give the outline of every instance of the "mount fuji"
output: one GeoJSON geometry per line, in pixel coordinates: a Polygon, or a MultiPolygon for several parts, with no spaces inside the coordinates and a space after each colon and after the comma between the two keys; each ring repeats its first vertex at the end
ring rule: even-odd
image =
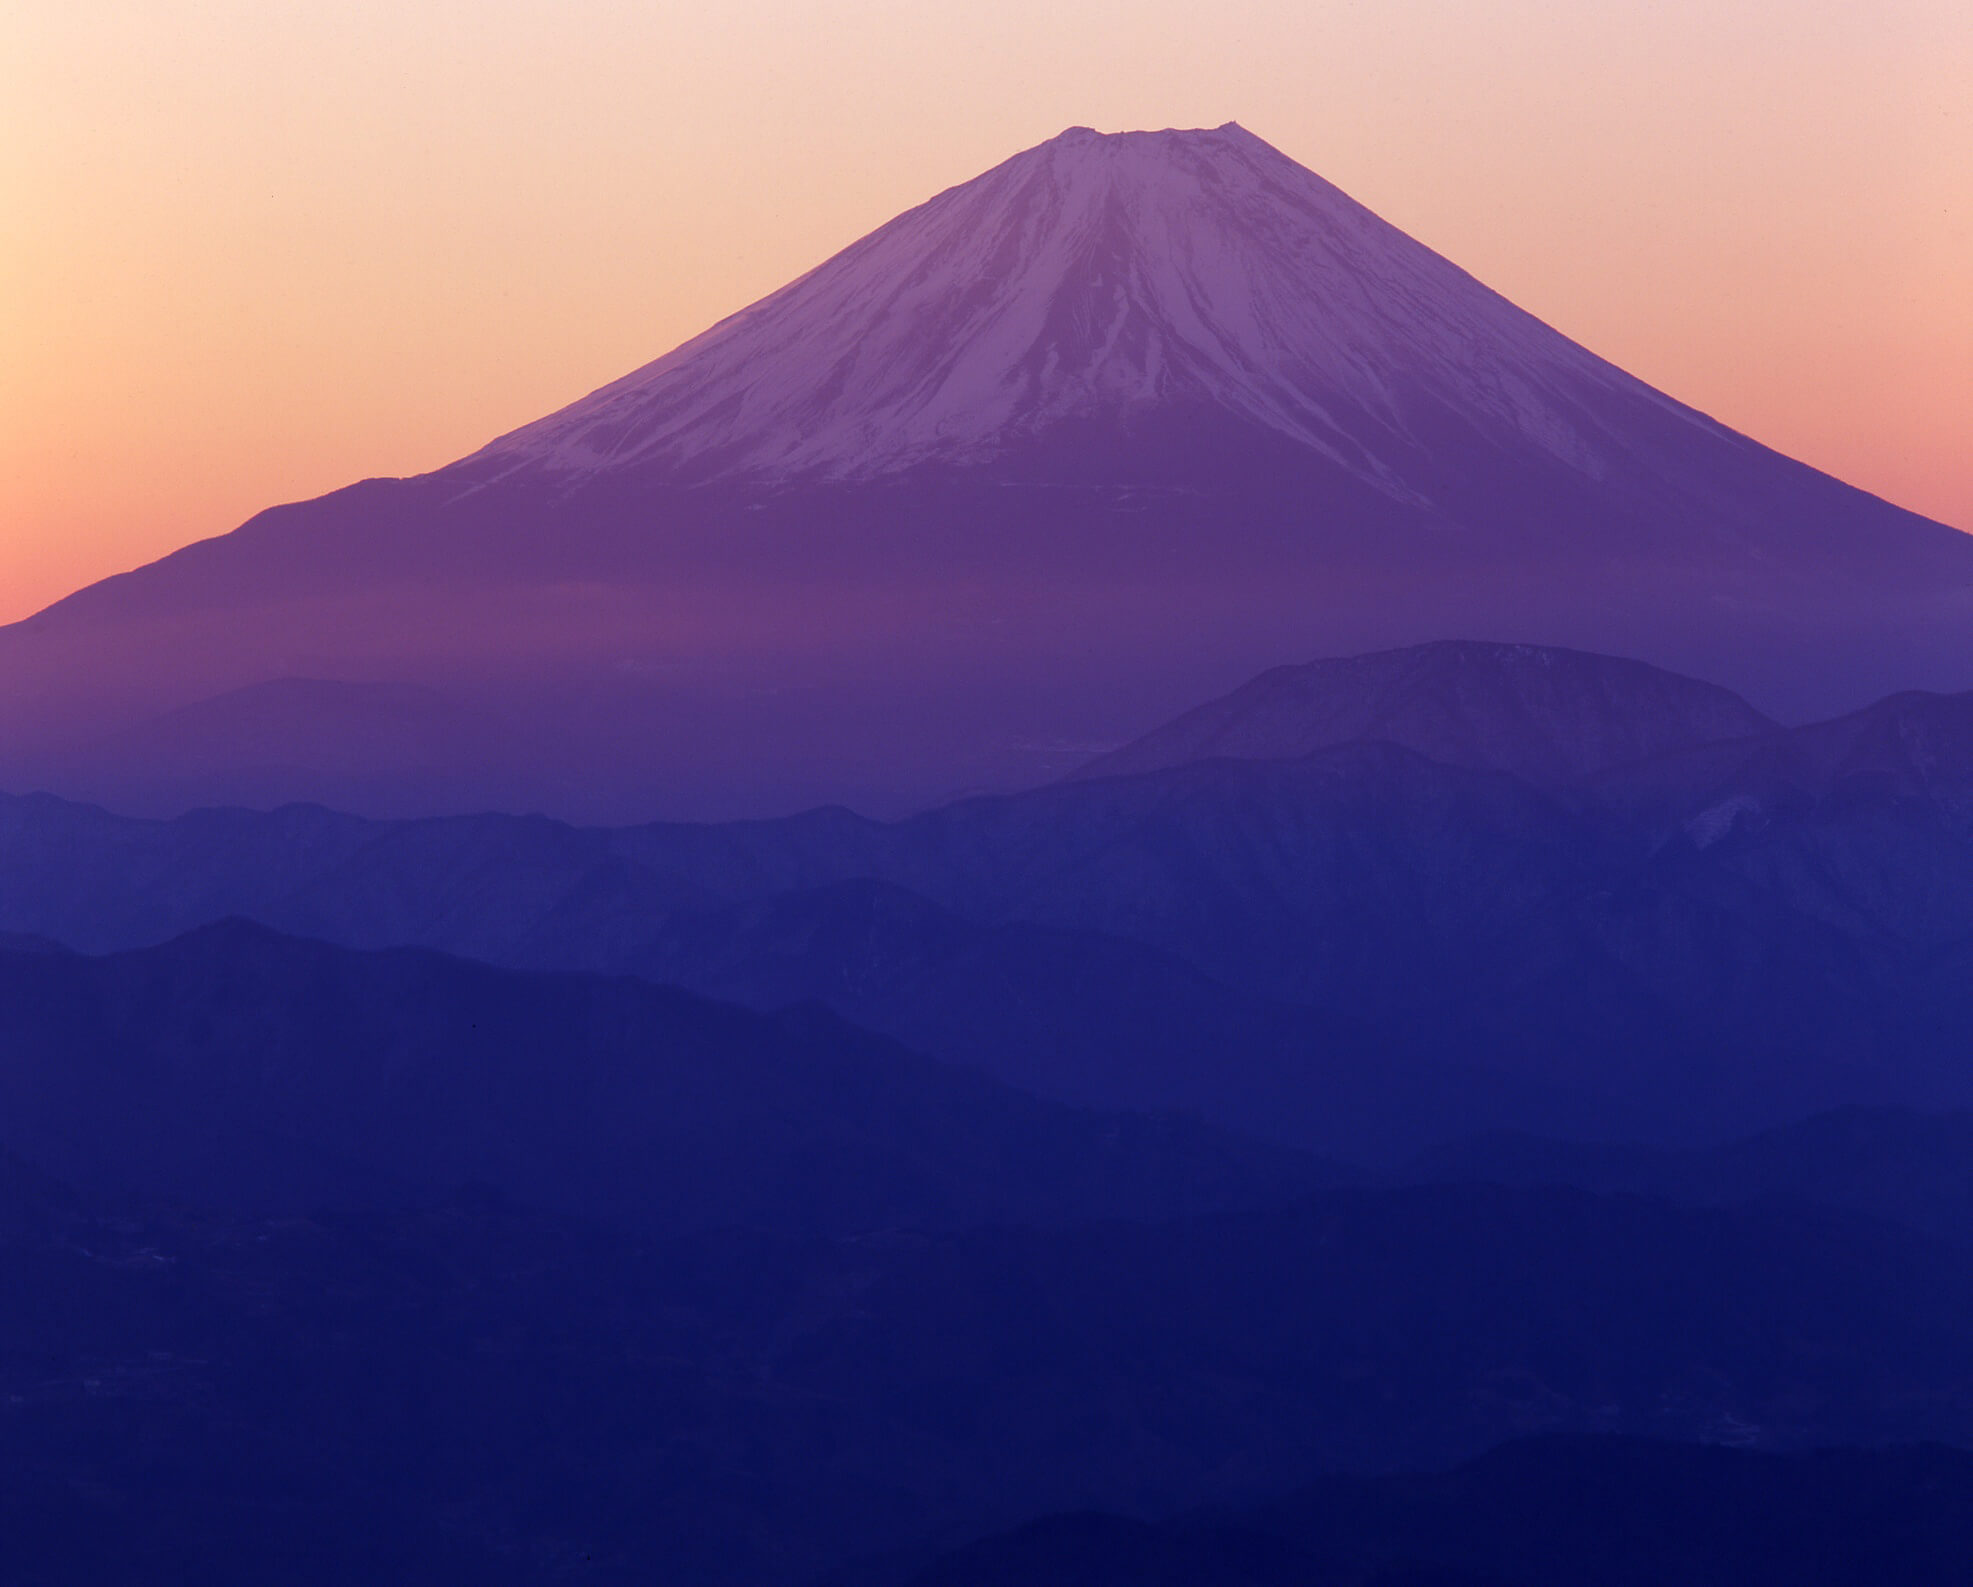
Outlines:
{"type": "Polygon", "coordinates": [[[1421,402],[1442,403],[1495,440],[1596,476],[1616,466],[1612,423],[1587,418],[1584,407],[1633,405],[1698,426],[1704,422],[1543,328],[1237,125],[1210,132],[1101,135],[1079,127],[900,218],[810,274],[645,368],[489,446],[457,467],[463,479],[541,478],[565,489],[624,472],[671,480],[858,481],[934,466],[990,469],[1004,479],[1039,482],[1080,475],[1120,485],[1179,479],[1223,487],[1219,458],[1194,446],[1167,457],[1142,432],[1170,414],[1332,470],[1400,504],[1430,505],[1434,437],[1417,426],[1421,402]]]}
{"type": "Polygon", "coordinates": [[[1973,687],[1973,540],[1776,454],[1629,376],[1518,308],[1242,128],[1103,135],[1078,127],[912,209],[804,276],[632,374],[429,475],[358,483],[88,588],[0,634],[0,779],[157,811],[279,790],[391,814],[517,804],[583,819],[764,814],[833,799],[880,812],[1060,775],[1271,665],[1455,637],[1619,652],[1730,686],[1776,717],[1830,715],[1896,689],[1973,687]]]}

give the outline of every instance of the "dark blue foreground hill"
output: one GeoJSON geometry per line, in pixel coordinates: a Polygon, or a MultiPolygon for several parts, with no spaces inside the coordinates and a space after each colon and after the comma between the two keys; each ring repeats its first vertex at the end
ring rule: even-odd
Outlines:
{"type": "MultiPolygon", "coordinates": [[[[1175,1221],[793,1237],[727,1228],[659,1240],[526,1210],[482,1189],[412,1212],[331,1212],[261,1221],[125,1198],[107,1213],[0,1158],[0,1294],[33,1302],[0,1307],[0,1524],[10,1579],[81,1585],[195,1581],[215,1587],[690,1582],[696,1587],[798,1587],[873,1554],[928,1560],[965,1541],[1062,1510],[1101,1510],[1159,1524],[1204,1504],[1246,1506],[1337,1472],[1440,1468],[1520,1434],[1610,1431],[1771,1446],[1973,1438],[1973,1293],[1963,1255],[1872,1222],[1782,1208],[1707,1210],[1549,1189],[1332,1191],[1282,1207],[1175,1221]]],[[[1560,1581],[1822,1582],[1821,1576],[1650,1575],[1710,1517],[1728,1540],[1774,1542],[1759,1464],[1704,1449],[1634,1463],[1517,1461],[1443,1478],[1330,1482],[1280,1527],[1376,1562],[1397,1547],[1495,1563],[1586,1558],[1577,1544],[1606,1517],[1637,1524],[1598,1532],[1609,1554],[1648,1573],[1560,1581]]],[[[1963,1516],[1961,1465],[1888,1456],[1835,1460],[1833,1485],[1798,1488],[1801,1536],[1775,1562],[1882,1518],[1879,1559],[1908,1567],[1912,1542],[1963,1516]]],[[[1846,1579],[1931,1583],[1952,1577],[1894,1574],[1846,1579]]],[[[1044,1569],[993,1581],[1074,1581],[1044,1569]]]]}
{"type": "Polygon", "coordinates": [[[986,1078],[920,1058],[814,1007],[768,1017],[629,978],[505,971],[424,951],[353,952],[229,921],[157,948],[104,957],[0,950],[0,1140],[55,1174],[93,1189],[166,1194],[242,1212],[295,1214],[316,1205],[416,1204],[478,1182],[533,1203],[656,1230],[731,1224],[804,1232],[1181,1213],[1278,1199],[1331,1180],[1331,1172],[1293,1150],[1244,1141],[1177,1118],[1093,1113],[1030,1098],[986,1078]]]}
{"type": "Polygon", "coordinates": [[[1430,1587],[1761,1587],[1784,1582],[1791,1587],[1954,1587],[1973,1576],[1973,1454],[1936,1445],[1877,1452],[1833,1450],[1792,1457],[1630,1440],[1577,1438],[1518,1442],[1444,1474],[1331,1480],[1259,1509],[1207,1513],[1162,1526],[1092,1513],[1052,1517],[971,1545],[905,1576],[879,1570],[845,1573],[831,1587],[876,1587],[894,1580],[916,1587],[1430,1587]]]}

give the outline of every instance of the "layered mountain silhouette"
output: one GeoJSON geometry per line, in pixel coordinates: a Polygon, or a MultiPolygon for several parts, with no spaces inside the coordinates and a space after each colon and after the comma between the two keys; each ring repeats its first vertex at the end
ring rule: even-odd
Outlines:
{"type": "Polygon", "coordinates": [[[1973,542],[1763,449],[1596,358],[1237,126],[1061,136],[927,202],[676,351],[444,468],[280,508],[0,632],[0,944],[0,1295],[0,1422],[0,1548],[21,1580],[898,1587],[1012,1582],[1425,1587],[1966,1580],[1973,1466],[1973,1378],[1973,542]]]}
{"type": "Polygon", "coordinates": [[[894,813],[967,790],[1041,783],[1284,658],[1347,654],[1457,635],[1617,651],[1727,684],[1784,719],[1831,715],[1896,689],[1973,687],[1973,541],[1785,459],[1629,377],[1501,298],[1242,128],[1105,135],[1077,128],[911,210],[807,275],[624,379],[431,475],[365,483],[262,516],[0,631],[0,778],[151,811],[312,795],[383,814],[536,807],[587,820],[773,813],[828,800],[894,813]],[[320,684],[401,691],[328,700],[320,684]]]}
{"type": "Polygon", "coordinates": [[[140,821],[44,796],[0,800],[0,927],[99,952],[147,945],[232,915],[354,947],[421,946],[520,968],[640,976],[769,1011],[811,1001],[928,1054],[1080,1106],[1196,1110],[1215,1123],[1325,1152],[1395,1157],[1483,1128],[1670,1143],[1779,1124],[1844,1103],[1966,1107],[1973,1095],[1962,1057],[1973,1037],[1973,730],[1963,697],[1901,695],[1834,722],[1778,729],[1727,692],[1631,663],[1569,652],[1462,644],[1283,675],[1183,719],[1147,742],[1207,758],[966,801],[890,824],[832,809],[777,821],[597,828],[494,815],[391,823],[301,806],[140,821]],[[1227,757],[1198,721],[1243,720],[1249,699],[1281,759],[1227,757]]]}
{"type": "Polygon", "coordinates": [[[781,1232],[842,1234],[889,1227],[1167,1215],[1273,1201],[1335,1180],[1334,1173],[1294,1152],[1223,1136],[1184,1119],[1093,1114],[1036,1100],[975,1075],[921,1059],[813,1007],[767,1018],[631,979],[517,973],[420,952],[358,953],[225,921],[158,948],[104,958],[0,948],[0,1138],[38,1164],[94,1191],[158,1193],[255,1214],[418,1203],[475,1183],[541,1206],[667,1232],[735,1223],[781,1232]]]}

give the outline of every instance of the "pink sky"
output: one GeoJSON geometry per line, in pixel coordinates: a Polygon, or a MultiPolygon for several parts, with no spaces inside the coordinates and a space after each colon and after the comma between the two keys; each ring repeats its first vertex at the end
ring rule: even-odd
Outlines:
{"type": "Polygon", "coordinates": [[[1075,123],[1116,129],[1239,121],[1594,350],[1760,439],[1906,505],[1973,529],[1973,16],[1964,0],[1383,0],[1094,3],[1090,0],[728,0],[718,8],[602,0],[346,0],[340,5],[13,0],[0,50],[0,622],[287,499],[439,465],[651,358],[919,200],[1075,123]]]}

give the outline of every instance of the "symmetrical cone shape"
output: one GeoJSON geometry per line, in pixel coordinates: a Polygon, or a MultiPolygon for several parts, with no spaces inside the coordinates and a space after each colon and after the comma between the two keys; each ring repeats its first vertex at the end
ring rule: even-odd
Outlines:
{"type": "Polygon", "coordinates": [[[1105,135],[1075,128],[918,207],[654,363],[432,475],[365,484],[270,513],[0,631],[0,785],[45,786],[139,808],[307,797],[390,813],[494,804],[597,818],[766,812],[837,799],[880,811],[1050,777],[1269,666],[1448,637],[1524,641],[1632,655],[1733,686],[1781,717],[1833,712],[1898,687],[1973,687],[1973,540],[1787,460],[1630,377],[1502,298],[1242,128],[1105,135]]]}

